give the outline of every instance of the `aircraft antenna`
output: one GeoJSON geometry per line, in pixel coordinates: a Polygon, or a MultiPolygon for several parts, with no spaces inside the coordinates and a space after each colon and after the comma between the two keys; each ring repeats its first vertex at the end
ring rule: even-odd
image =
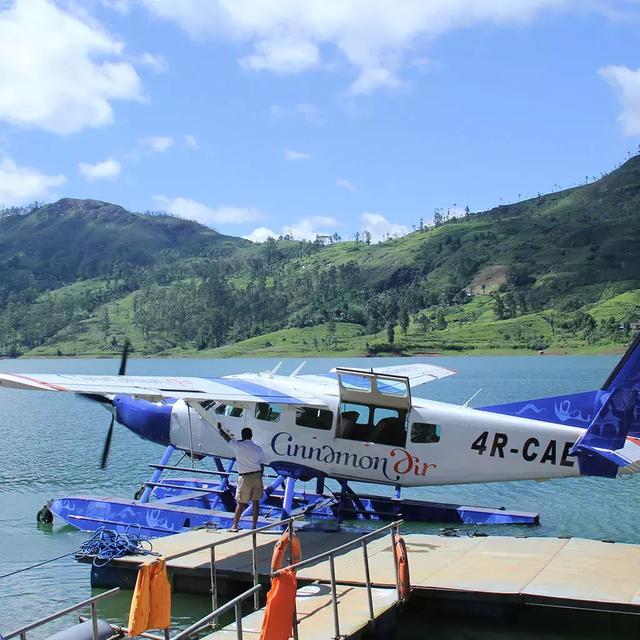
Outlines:
{"type": "Polygon", "coordinates": [[[480,387],[464,404],[464,405],[462,406],[467,407],[472,400],[480,393],[482,389],[480,387]]]}
{"type": "Polygon", "coordinates": [[[308,362],[304,361],[288,376],[293,378],[297,376],[307,363],[308,362]]]}
{"type": "Polygon", "coordinates": [[[280,368],[283,363],[281,360],[267,375],[268,378],[272,378],[277,372],[280,368]]]}

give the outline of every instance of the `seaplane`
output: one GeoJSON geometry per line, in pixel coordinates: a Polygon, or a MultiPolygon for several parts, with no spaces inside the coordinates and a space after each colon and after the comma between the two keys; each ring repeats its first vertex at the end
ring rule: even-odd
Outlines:
{"type": "MultiPolygon", "coordinates": [[[[0,387],[53,392],[70,392],[104,405],[112,414],[101,462],[106,464],[115,422],[142,438],[166,447],[152,474],[133,499],[70,496],[50,500],[47,507],[66,523],[84,530],[138,528],[150,538],[202,527],[222,527],[230,525],[234,508],[234,454],[217,427],[239,439],[242,428],[251,427],[254,441],[262,447],[271,474],[259,506],[259,525],[302,512],[312,521],[393,520],[480,524],[537,524],[539,514],[503,509],[402,499],[402,488],[453,484],[595,476],[610,477],[640,471],[640,333],[600,389],[475,408],[414,397],[415,388],[456,373],[428,362],[364,369],[338,367],[324,374],[303,374],[304,363],[287,376],[273,371],[216,377],[126,376],[127,344],[123,352],[119,375],[67,375],[0,373],[0,387]],[[385,496],[355,491],[352,483],[389,486],[385,496]],[[174,453],[191,458],[192,468],[169,463],[174,453]],[[209,469],[194,466],[195,461],[209,461],[209,469]]],[[[241,521],[246,527],[252,509],[249,505],[241,521]]]]}

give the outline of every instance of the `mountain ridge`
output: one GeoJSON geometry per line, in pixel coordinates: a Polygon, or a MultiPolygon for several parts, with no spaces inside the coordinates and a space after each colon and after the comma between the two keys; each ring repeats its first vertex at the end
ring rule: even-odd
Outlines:
{"type": "Polygon", "coordinates": [[[135,214],[110,203],[64,199],[7,223],[8,216],[0,217],[0,353],[47,354],[115,354],[127,334],[140,354],[235,355],[239,354],[402,353],[449,351],[617,349],[627,340],[632,324],[640,319],[640,156],[636,156],[595,182],[457,218],[378,244],[348,241],[330,245],[286,239],[256,245],[177,218],[135,214]],[[80,247],[62,243],[70,230],[85,234],[80,247]]]}

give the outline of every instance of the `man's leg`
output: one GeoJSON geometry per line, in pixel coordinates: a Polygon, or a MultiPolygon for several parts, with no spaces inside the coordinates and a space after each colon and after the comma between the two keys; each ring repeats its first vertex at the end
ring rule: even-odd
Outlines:
{"type": "Polygon", "coordinates": [[[257,528],[257,524],[259,511],[259,500],[254,499],[252,502],[253,507],[252,516],[253,520],[253,524],[252,528],[255,529],[257,528]]]}
{"type": "Polygon", "coordinates": [[[235,510],[233,524],[231,528],[232,531],[238,531],[240,517],[247,505],[237,501],[237,505],[235,510]]]}

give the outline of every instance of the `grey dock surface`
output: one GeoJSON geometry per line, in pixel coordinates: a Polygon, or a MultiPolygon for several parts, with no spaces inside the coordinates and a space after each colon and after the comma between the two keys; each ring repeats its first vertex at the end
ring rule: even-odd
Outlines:
{"type": "MultiPolygon", "coordinates": [[[[408,551],[413,597],[484,600],[497,600],[519,604],[573,607],[583,609],[640,614],[640,545],[604,542],[575,538],[567,539],[535,537],[454,537],[409,533],[404,535],[408,551]]],[[[210,552],[206,550],[172,560],[171,555],[238,535],[224,531],[199,530],[153,540],[153,550],[165,556],[175,591],[204,593],[210,591],[210,552]]],[[[231,593],[252,584],[251,535],[216,547],[216,568],[222,583],[231,593]]],[[[394,595],[395,580],[389,535],[368,543],[372,584],[394,595]]],[[[365,583],[361,549],[357,547],[336,557],[336,580],[341,586],[357,588],[345,593],[345,598],[355,598],[365,583]]],[[[132,586],[138,565],[148,560],[148,555],[114,560],[105,570],[91,577],[95,586],[132,586]]],[[[303,558],[310,558],[357,538],[361,533],[300,531],[303,558]]],[[[262,533],[257,535],[258,545],[257,559],[261,582],[268,584],[272,551],[278,534],[262,533]]],[[[330,581],[328,562],[322,561],[298,571],[299,584],[330,581]]]]}
{"type": "MultiPolygon", "coordinates": [[[[322,584],[313,584],[298,589],[296,599],[296,611],[298,622],[298,632],[300,640],[326,640],[333,637],[334,623],[330,585],[322,584]]],[[[338,584],[337,591],[341,638],[356,638],[369,629],[369,617],[366,588],[338,584]]],[[[395,589],[383,588],[373,588],[372,592],[373,606],[377,625],[381,624],[383,617],[394,612],[397,605],[395,589]]],[[[241,622],[243,638],[259,638],[265,609],[260,609],[243,617],[241,622]]],[[[223,640],[227,638],[237,639],[237,623],[233,622],[225,627],[206,636],[201,640],[223,640]]]]}

